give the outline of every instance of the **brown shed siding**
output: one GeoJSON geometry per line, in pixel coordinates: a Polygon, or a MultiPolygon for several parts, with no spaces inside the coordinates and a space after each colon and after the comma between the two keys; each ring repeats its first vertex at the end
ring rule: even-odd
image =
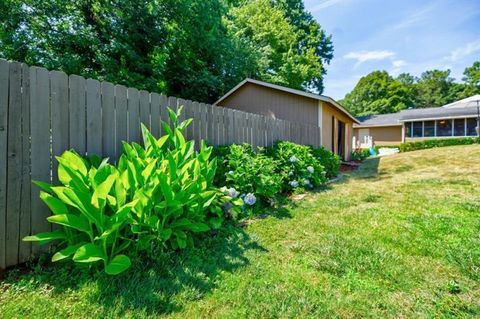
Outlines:
{"type": "Polygon", "coordinates": [[[384,146],[393,145],[397,145],[402,143],[402,126],[385,126],[383,127],[356,128],[355,129],[355,135],[357,138],[361,138],[360,133],[359,135],[360,130],[367,130],[366,134],[372,137],[375,145],[386,145],[384,146]]]}
{"type": "Polygon", "coordinates": [[[322,118],[322,145],[327,149],[332,151],[336,151],[333,146],[332,142],[336,137],[332,135],[333,127],[334,123],[334,119],[344,122],[346,126],[345,143],[346,143],[345,148],[346,152],[345,157],[348,158],[351,151],[351,143],[353,135],[353,128],[352,130],[353,123],[352,119],[351,119],[331,105],[330,103],[322,102],[322,107],[323,111],[322,118]]]}
{"type": "Polygon", "coordinates": [[[318,125],[318,101],[313,99],[265,87],[250,83],[246,83],[218,104],[221,106],[232,108],[251,113],[259,114],[270,117],[305,124],[318,125]]]}

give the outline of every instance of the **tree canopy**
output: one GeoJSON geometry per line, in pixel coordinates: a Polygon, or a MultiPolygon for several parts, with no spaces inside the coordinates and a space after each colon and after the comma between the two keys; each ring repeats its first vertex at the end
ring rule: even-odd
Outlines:
{"type": "Polygon", "coordinates": [[[420,77],[416,77],[408,73],[403,73],[394,78],[385,71],[375,71],[361,78],[353,90],[344,97],[340,102],[356,116],[391,113],[395,112],[408,108],[418,108],[437,107],[480,93],[480,61],[476,61],[472,66],[465,69],[464,74],[463,83],[455,82],[455,79],[450,76],[451,70],[429,70],[422,73],[420,77]]]}
{"type": "Polygon", "coordinates": [[[5,0],[0,2],[0,57],[98,79],[204,102],[212,102],[247,76],[291,87],[322,91],[325,67],[333,57],[333,48],[331,39],[305,9],[302,0],[257,0],[251,1],[229,0],[62,0],[5,0]]]}

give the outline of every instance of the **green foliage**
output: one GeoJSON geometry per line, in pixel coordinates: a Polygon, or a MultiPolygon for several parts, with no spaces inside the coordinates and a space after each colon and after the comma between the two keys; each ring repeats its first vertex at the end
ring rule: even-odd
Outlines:
{"type": "Polygon", "coordinates": [[[42,190],[40,197],[54,214],[46,219],[50,222],[63,226],[58,230],[25,237],[24,241],[36,241],[42,244],[52,241],[59,241],[59,250],[52,256],[52,262],[70,258],[77,263],[93,263],[102,260],[106,273],[114,275],[122,272],[130,267],[130,258],[122,254],[131,243],[130,212],[137,203],[137,199],[128,198],[123,194],[124,182],[119,171],[105,160],[97,167],[91,166],[73,151],[67,151],[58,158],[58,178],[63,186],[55,186],[40,182],[35,182],[42,190]]]}
{"type": "Polygon", "coordinates": [[[136,250],[145,250],[151,254],[164,249],[180,249],[193,246],[193,235],[220,228],[224,219],[223,206],[228,203],[233,206],[231,210],[237,209],[242,203],[241,199],[232,202],[225,189],[218,189],[213,184],[216,167],[216,159],[210,160],[212,149],[203,143],[198,154],[194,149],[194,142],[185,140],[183,132],[190,123],[191,119],[178,123],[181,107],[176,113],[168,109],[171,125],[162,122],[165,135],[156,140],[142,123],[142,129],[144,145],[123,143],[123,153],[118,162],[118,168],[108,164],[106,159],[100,162],[98,158],[93,156],[86,160],[70,150],[58,157],[59,165],[58,172],[59,180],[63,186],[54,186],[44,183],[36,182],[43,190],[41,197],[54,214],[47,219],[52,223],[63,225],[63,229],[27,237],[23,240],[44,243],[60,239],[59,250],[52,258],[52,262],[68,258],[78,263],[91,263],[103,260],[106,273],[114,275],[122,272],[130,267],[130,258],[122,253],[132,244],[136,250]]]}
{"type": "Polygon", "coordinates": [[[338,175],[341,163],[341,158],[337,155],[321,146],[320,148],[312,148],[311,151],[313,155],[321,164],[324,168],[326,173],[326,178],[330,178],[334,177],[338,175]]]}
{"type": "Polygon", "coordinates": [[[360,162],[363,161],[371,155],[369,149],[363,148],[364,149],[360,148],[358,149],[354,149],[351,154],[351,160],[360,162]]]}
{"type": "Polygon", "coordinates": [[[416,77],[404,72],[394,79],[385,71],[375,71],[361,78],[353,90],[345,96],[341,103],[347,107],[354,115],[359,116],[378,114],[394,113],[406,108],[415,108],[438,107],[476,94],[480,94],[480,61],[476,61],[472,66],[465,69],[464,74],[463,83],[458,83],[450,76],[451,70],[429,70],[422,73],[420,77],[416,77]]]}
{"type": "Polygon", "coordinates": [[[326,36],[320,26],[305,9],[302,1],[283,1],[256,0],[254,1],[241,1],[237,6],[233,6],[229,13],[228,26],[229,32],[239,38],[251,54],[255,66],[252,76],[265,81],[300,89],[309,88],[323,92],[323,83],[322,78],[326,71],[324,66],[329,63],[333,56],[333,49],[330,36],[326,36]]]}
{"type": "Polygon", "coordinates": [[[413,100],[409,93],[408,89],[398,81],[394,79],[385,71],[375,71],[360,79],[352,92],[348,93],[340,103],[356,116],[361,116],[375,114],[394,113],[403,109],[413,106],[413,100]]]}
{"type": "Polygon", "coordinates": [[[58,0],[5,0],[0,2],[0,57],[98,79],[174,96],[207,102],[213,102],[247,76],[270,80],[300,88],[314,86],[321,90],[325,64],[329,63],[333,51],[331,40],[305,9],[300,1],[281,1],[274,5],[266,1],[180,0],[120,0],[106,1],[98,0],[80,1],[58,0]]]}
{"type": "Polygon", "coordinates": [[[251,145],[245,144],[241,145],[233,145],[217,148],[216,154],[222,154],[217,157],[219,163],[219,167],[216,178],[217,185],[224,185],[230,188],[233,193],[237,195],[253,194],[257,199],[252,208],[257,209],[274,205],[280,197],[280,191],[282,190],[283,176],[276,173],[277,167],[277,163],[271,158],[260,152],[254,153],[251,145]]]}
{"type": "Polygon", "coordinates": [[[480,144],[480,139],[475,137],[474,138],[470,138],[462,138],[440,139],[434,139],[415,142],[408,142],[400,144],[399,148],[401,152],[406,152],[424,149],[428,149],[432,148],[450,146],[461,145],[480,144]]]}
{"type": "Polygon", "coordinates": [[[277,172],[283,176],[286,182],[284,185],[284,191],[290,191],[298,188],[302,188],[306,189],[318,187],[322,185],[327,181],[325,169],[318,159],[314,157],[309,146],[299,145],[291,142],[283,141],[277,141],[271,148],[267,149],[267,154],[274,158],[278,163],[277,172]]]}

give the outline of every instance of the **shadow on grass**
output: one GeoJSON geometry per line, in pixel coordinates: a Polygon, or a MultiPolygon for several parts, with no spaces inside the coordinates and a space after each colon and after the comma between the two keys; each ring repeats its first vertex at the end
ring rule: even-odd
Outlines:
{"type": "Polygon", "coordinates": [[[198,246],[179,252],[174,252],[167,254],[160,254],[154,258],[136,257],[132,260],[133,267],[123,274],[118,276],[109,276],[102,272],[99,267],[82,269],[74,266],[69,263],[41,268],[37,266],[32,272],[22,275],[17,271],[11,271],[5,282],[10,286],[14,286],[18,288],[35,290],[46,285],[54,288],[52,292],[53,303],[58,298],[69,298],[73,291],[75,299],[80,298],[101,308],[103,312],[109,316],[118,317],[128,312],[135,315],[158,316],[179,311],[189,301],[200,299],[215,287],[219,276],[226,272],[230,273],[249,264],[249,256],[267,251],[248,235],[244,229],[230,224],[217,233],[206,235],[199,242],[198,246]]]}

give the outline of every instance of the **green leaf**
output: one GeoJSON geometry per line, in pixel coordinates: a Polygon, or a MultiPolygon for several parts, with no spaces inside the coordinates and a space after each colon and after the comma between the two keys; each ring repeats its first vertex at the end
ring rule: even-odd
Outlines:
{"type": "Polygon", "coordinates": [[[211,218],[209,221],[210,224],[213,229],[218,229],[222,226],[223,220],[222,218],[211,218]]]}
{"type": "Polygon", "coordinates": [[[129,258],[125,255],[117,255],[109,262],[105,268],[105,272],[110,275],[116,275],[121,273],[128,269],[131,265],[131,262],[129,258]]]}
{"type": "Polygon", "coordinates": [[[187,236],[185,232],[178,230],[174,232],[177,240],[178,247],[182,249],[186,248],[187,244],[187,236]]]}
{"type": "Polygon", "coordinates": [[[60,200],[59,199],[54,197],[48,193],[41,191],[40,193],[40,197],[46,204],[54,214],[66,214],[68,213],[68,209],[66,205],[60,200]]]}
{"type": "Polygon", "coordinates": [[[48,217],[47,220],[50,222],[68,227],[73,228],[86,233],[91,233],[90,224],[89,226],[88,220],[87,220],[82,216],[78,216],[71,214],[61,214],[57,215],[53,215],[48,217]]]}
{"type": "Polygon", "coordinates": [[[90,243],[84,245],[79,248],[78,248],[73,257],[73,261],[83,263],[88,263],[95,262],[101,260],[106,260],[106,257],[103,252],[101,248],[94,244],[90,243]]]}
{"type": "Polygon", "coordinates": [[[96,207],[97,208],[101,208],[104,204],[107,197],[117,177],[117,173],[116,172],[113,174],[109,175],[105,181],[96,187],[92,197],[92,205],[96,207]]]}
{"type": "Polygon", "coordinates": [[[169,229],[164,229],[159,232],[159,236],[165,241],[169,239],[171,236],[173,232],[172,229],[168,228],[169,229]]]}
{"type": "Polygon", "coordinates": [[[51,189],[53,185],[44,182],[33,180],[32,183],[39,187],[41,189],[46,192],[51,193],[52,191],[51,189]]]}
{"type": "Polygon", "coordinates": [[[207,224],[201,223],[192,223],[188,228],[194,232],[205,232],[210,230],[210,228],[207,224]]]}
{"type": "Polygon", "coordinates": [[[46,243],[54,240],[65,239],[67,238],[65,233],[60,230],[55,231],[40,233],[39,233],[35,235],[27,236],[23,238],[23,241],[37,241],[41,243],[46,243]]]}
{"type": "Polygon", "coordinates": [[[56,262],[64,259],[69,257],[75,253],[78,248],[85,244],[84,242],[78,244],[66,247],[66,248],[59,251],[52,256],[52,262],[56,262]]]}

